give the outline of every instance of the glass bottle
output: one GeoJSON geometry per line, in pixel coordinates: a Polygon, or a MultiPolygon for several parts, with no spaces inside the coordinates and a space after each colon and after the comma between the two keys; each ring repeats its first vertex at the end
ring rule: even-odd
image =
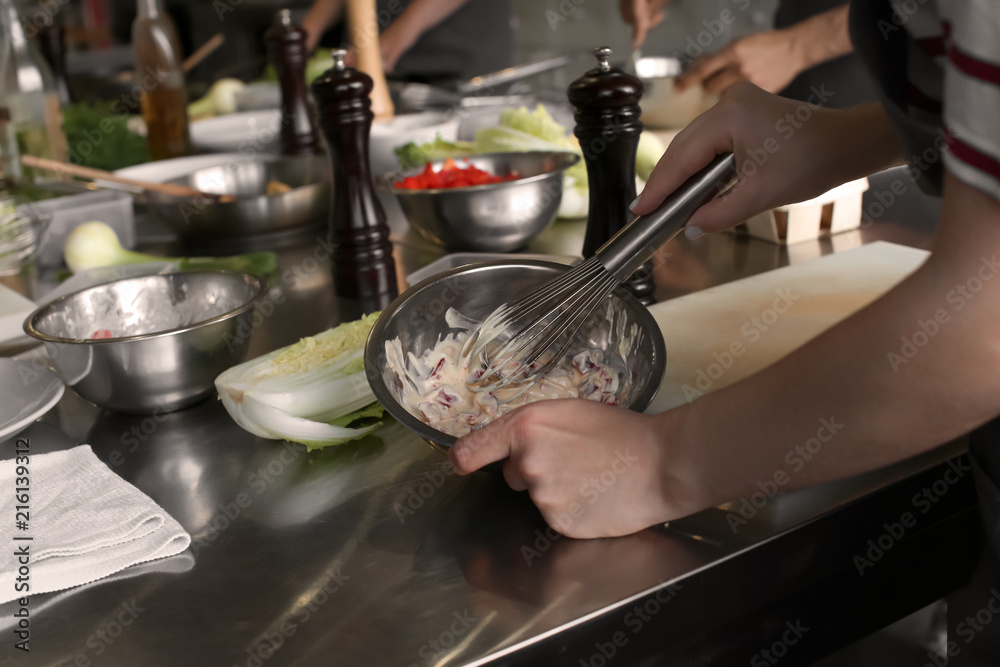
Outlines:
{"type": "Polygon", "coordinates": [[[147,138],[152,160],[161,160],[187,155],[190,151],[186,93],[180,46],[174,23],[164,11],[159,0],[138,0],[138,14],[132,26],[132,36],[136,69],[134,83],[141,87],[141,112],[147,127],[147,138]]]}
{"type": "Polygon", "coordinates": [[[21,166],[6,140],[12,134],[16,142],[17,153],[65,161],[67,154],[67,141],[62,125],[62,115],[55,83],[51,70],[35,44],[27,40],[20,18],[12,0],[0,0],[0,22],[3,28],[3,40],[0,44],[0,105],[7,110],[1,114],[4,134],[0,141],[5,178],[18,182],[32,183],[39,178],[52,178],[54,174],[21,166]]]}

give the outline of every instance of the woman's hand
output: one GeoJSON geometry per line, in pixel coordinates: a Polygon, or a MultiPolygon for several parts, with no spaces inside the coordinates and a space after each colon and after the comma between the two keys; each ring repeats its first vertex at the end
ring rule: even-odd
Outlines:
{"type": "Polygon", "coordinates": [[[687,225],[686,235],[691,238],[732,227],[759,213],[779,206],[812,198],[844,182],[867,175],[899,161],[899,149],[888,118],[880,104],[861,105],[846,111],[825,109],[809,103],[778,97],[742,81],[730,87],[715,106],[691,122],[672,142],[652,173],[644,190],[631,209],[638,214],[649,213],[687,179],[709,163],[717,154],[735,153],[738,181],[728,192],[697,210],[687,225]]]}
{"type": "Polygon", "coordinates": [[[658,25],[665,19],[663,8],[670,0],[620,0],[619,5],[622,18],[624,22],[632,27],[632,49],[639,49],[643,44],[649,30],[658,25]]]}
{"type": "Polygon", "coordinates": [[[564,535],[577,538],[626,535],[699,509],[696,494],[684,488],[690,479],[679,465],[666,465],[666,441],[678,428],[680,411],[651,416],[579,399],[545,401],[524,406],[460,439],[448,454],[460,474],[467,474],[490,463],[506,459],[502,470],[509,485],[517,491],[527,490],[549,525],[564,535]]]}
{"type": "Polygon", "coordinates": [[[678,93],[694,85],[701,85],[709,92],[719,95],[736,82],[747,81],[769,92],[777,92],[785,88],[807,65],[792,30],[775,30],[756,34],[734,41],[722,50],[699,59],[674,82],[678,93]]]}
{"type": "Polygon", "coordinates": [[[415,44],[420,37],[420,33],[412,21],[407,21],[404,14],[381,33],[379,40],[380,53],[385,71],[390,72],[394,70],[399,58],[415,44]]]}
{"type": "Polygon", "coordinates": [[[769,92],[780,92],[802,71],[826,61],[848,54],[853,50],[848,28],[848,3],[813,16],[785,29],[762,32],[735,41],[720,51],[697,60],[688,71],[678,78],[675,85],[679,91],[700,83],[710,92],[719,94],[738,81],[747,81],[769,92]]]}

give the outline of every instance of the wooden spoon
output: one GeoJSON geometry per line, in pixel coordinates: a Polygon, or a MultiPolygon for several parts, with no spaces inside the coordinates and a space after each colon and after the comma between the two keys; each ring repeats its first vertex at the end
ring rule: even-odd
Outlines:
{"type": "Polygon", "coordinates": [[[29,155],[23,155],[20,160],[25,166],[49,170],[64,175],[75,176],[92,180],[101,180],[135,187],[176,197],[193,198],[208,198],[214,200],[221,200],[230,196],[212,194],[203,192],[188,186],[178,184],[149,182],[120,176],[111,172],[29,155]]]}
{"type": "Polygon", "coordinates": [[[224,43],[225,39],[223,33],[217,33],[189,56],[182,62],[182,68],[185,73],[189,72],[217,49],[224,43]]]}
{"type": "Polygon", "coordinates": [[[394,116],[394,108],[390,95],[384,72],[379,45],[379,30],[377,19],[375,0],[347,0],[347,21],[349,38],[356,52],[357,62],[357,69],[366,73],[373,79],[373,89],[370,95],[372,112],[376,121],[385,122],[391,121],[394,116]]]}

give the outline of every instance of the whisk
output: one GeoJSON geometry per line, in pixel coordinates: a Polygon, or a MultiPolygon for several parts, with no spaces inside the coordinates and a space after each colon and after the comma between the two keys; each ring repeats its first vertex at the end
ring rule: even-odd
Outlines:
{"type": "Polygon", "coordinates": [[[469,338],[463,347],[462,358],[468,361],[468,368],[475,369],[467,382],[472,390],[493,392],[513,386],[524,391],[557,365],[597,307],[655,253],[658,248],[679,233],[695,211],[714,197],[732,178],[735,172],[735,159],[731,153],[719,156],[675,191],[652,213],[636,217],[600,248],[594,256],[557,277],[530,289],[495,310],[469,338]]]}

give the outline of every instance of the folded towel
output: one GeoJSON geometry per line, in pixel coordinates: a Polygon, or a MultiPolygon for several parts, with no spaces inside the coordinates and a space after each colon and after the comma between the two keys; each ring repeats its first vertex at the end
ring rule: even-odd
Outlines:
{"type": "Polygon", "coordinates": [[[29,516],[26,529],[17,528],[16,505],[21,504],[15,497],[17,467],[15,459],[0,461],[0,522],[7,524],[1,534],[12,535],[11,542],[0,545],[0,604],[21,597],[74,587],[100,579],[133,565],[177,554],[189,546],[191,537],[180,525],[150,498],[123,480],[96,457],[88,445],[29,458],[28,469],[29,516]],[[18,570],[27,561],[27,579],[16,579],[25,575],[18,570]],[[15,590],[15,584],[27,583],[27,590],[15,590]]]}

